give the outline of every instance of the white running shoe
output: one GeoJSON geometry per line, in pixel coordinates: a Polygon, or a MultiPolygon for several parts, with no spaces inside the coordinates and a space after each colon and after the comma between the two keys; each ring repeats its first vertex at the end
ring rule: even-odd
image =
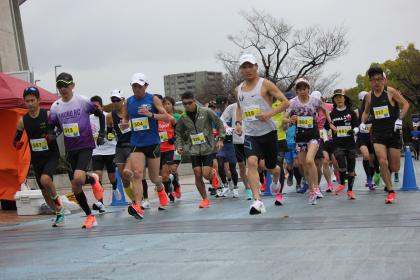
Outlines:
{"type": "Polygon", "coordinates": [[[239,197],[239,193],[238,188],[234,188],[233,191],[233,198],[238,198],[239,197]]]}
{"type": "Polygon", "coordinates": [[[115,199],[119,201],[120,200],[122,199],[122,196],[119,190],[118,191],[118,187],[117,189],[113,190],[113,192],[115,199]]]}
{"type": "Polygon", "coordinates": [[[226,197],[232,195],[232,190],[228,187],[224,187],[221,193],[221,197],[226,197]]]}
{"type": "Polygon", "coordinates": [[[150,209],[151,207],[150,208],[150,203],[148,199],[144,200],[143,199],[141,207],[144,209],[150,209]]]}
{"type": "Polygon", "coordinates": [[[272,195],[276,195],[276,194],[280,193],[281,187],[281,185],[279,181],[276,183],[272,182],[270,185],[270,191],[272,195]]]}
{"type": "Polygon", "coordinates": [[[314,205],[318,204],[317,203],[317,194],[316,196],[315,192],[310,192],[309,197],[309,204],[314,205]]]}
{"type": "Polygon", "coordinates": [[[266,210],[262,201],[258,200],[256,200],[251,204],[249,214],[252,215],[261,214],[266,212],[266,210]]]}
{"type": "Polygon", "coordinates": [[[318,185],[317,187],[315,187],[314,191],[317,198],[318,199],[322,198],[324,197],[318,185]]]}
{"type": "Polygon", "coordinates": [[[92,207],[93,210],[99,211],[99,213],[105,213],[106,211],[106,209],[103,203],[99,201],[97,202],[95,202],[92,207]]]}

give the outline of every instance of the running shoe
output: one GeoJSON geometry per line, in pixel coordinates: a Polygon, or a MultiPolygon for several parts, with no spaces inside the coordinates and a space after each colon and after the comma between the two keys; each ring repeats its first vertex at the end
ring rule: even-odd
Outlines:
{"type": "Polygon", "coordinates": [[[261,191],[263,194],[266,190],[266,177],[264,177],[264,180],[261,186],[261,191]]]}
{"type": "Polygon", "coordinates": [[[128,206],[128,213],[136,219],[138,220],[142,220],[144,216],[144,213],[141,207],[136,203],[133,203],[128,206]]]}
{"type": "Polygon", "coordinates": [[[293,175],[292,177],[290,173],[287,179],[287,184],[290,188],[293,184],[293,175]]]}
{"type": "Polygon", "coordinates": [[[220,187],[216,190],[215,191],[215,197],[217,198],[222,197],[222,193],[225,187],[223,183],[221,186],[222,187],[220,187]]]}
{"type": "Polygon", "coordinates": [[[218,189],[220,185],[220,181],[218,177],[217,173],[215,169],[213,169],[213,177],[211,179],[211,185],[212,185],[214,189],[218,189]]]}
{"type": "Polygon", "coordinates": [[[374,191],[375,189],[375,187],[373,183],[368,183],[367,186],[368,187],[370,191],[374,191]]]}
{"type": "Polygon", "coordinates": [[[174,203],[175,201],[175,193],[174,192],[170,192],[168,195],[168,197],[171,203],[174,203]]]}
{"type": "Polygon", "coordinates": [[[216,189],[215,189],[212,187],[208,188],[210,189],[210,195],[214,196],[218,194],[217,193],[216,189]]]}
{"type": "Polygon", "coordinates": [[[339,192],[343,190],[344,188],[345,190],[345,185],[339,184],[336,189],[335,192],[336,195],[339,195],[339,192]]]}
{"type": "Polygon", "coordinates": [[[347,195],[349,200],[355,200],[356,199],[355,195],[353,191],[347,191],[347,195]]]}
{"type": "Polygon", "coordinates": [[[390,192],[392,193],[388,193],[387,198],[385,200],[385,204],[393,204],[395,201],[396,193],[394,192],[390,192]]]}
{"type": "Polygon", "coordinates": [[[275,205],[278,206],[282,206],[284,204],[283,201],[283,197],[281,193],[278,193],[275,198],[275,205]]]}
{"type": "Polygon", "coordinates": [[[161,191],[157,191],[157,195],[159,199],[160,204],[158,209],[163,210],[167,209],[165,208],[168,204],[168,198],[167,193],[166,193],[164,188],[163,187],[161,191]]]}
{"type": "Polygon", "coordinates": [[[248,200],[252,200],[253,197],[251,189],[245,189],[245,195],[247,199],[248,200]]]}
{"type": "Polygon", "coordinates": [[[313,190],[311,193],[310,191],[309,198],[309,204],[312,205],[316,205],[317,203],[317,196],[313,190]]]}
{"type": "Polygon", "coordinates": [[[232,190],[228,187],[224,187],[221,192],[221,197],[227,197],[231,195],[232,195],[232,190]]]}
{"type": "Polygon", "coordinates": [[[399,182],[399,173],[397,172],[395,173],[394,174],[394,182],[397,183],[399,182]]]}
{"type": "Polygon", "coordinates": [[[324,197],[319,187],[320,186],[316,186],[314,190],[315,193],[317,197],[317,199],[323,198],[324,197]]]}
{"type": "Polygon", "coordinates": [[[239,196],[239,191],[237,187],[233,189],[233,198],[238,198],[239,196]]]}
{"type": "Polygon", "coordinates": [[[103,199],[103,195],[104,191],[102,186],[99,181],[99,177],[96,173],[92,173],[90,176],[95,180],[94,184],[90,185],[92,186],[92,190],[94,195],[96,199],[97,200],[101,200],[103,199]]]}
{"type": "Polygon", "coordinates": [[[330,193],[334,191],[333,186],[333,185],[334,184],[331,183],[327,184],[327,187],[325,191],[326,192],[330,193]]]}
{"type": "Polygon", "coordinates": [[[181,187],[177,187],[179,188],[175,188],[175,198],[180,199],[182,195],[181,191],[181,187]]]}
{"type": "Polygon", "coordinates": [[[115,199],[118,201],[122,199],[122,196],[119,190],[118,191],[118,187],[117,189],[113,190],[113,194],[115,199]]]}
{"type": "Polygon", "coordinates": [[[209,200],[210,199],[207,198],[203,199],[199,205],[199,208],[209,208],[210,204],[209,200]]]}
{"type": "Polygon", "coordinates": [[[142,202],[141,208],[144,209],[149,209],[151,208],[150,203],[148,199],[144,199],[142,202]]]}
{"type": "Polygon", "coordinates": [[[306,193],[307,189],[308,191],[309,186],[307,182],[304,182],[303,186],[297,190],[297,193],[301,193],[302,194],[306,193]]]}
{"type": "Polygon", "coordinates": [[[380,173],[376,173],[375,171],[373,178],[374,184],[377,186],[381,185],[380,184],[381,178],[380,173]]]}
{"type": "Polygon", "coordinates": [[[97,226],[97,222],[96,219],[94,215],[91,214],[87,216],[84,223],[83,222],[82,228],[89,229],[93,227],[96,227],[97,226]]]}
{"type": "Polygon", "coordinates": [[[258,200],[256,200],[251,204],[249,213],[250,215],[254,215],[261,214],[266,212],[266,210],[262,201],[258,200]]]}
{"type": "Polygon", "coordinates": [[[280,193],[281,187],[280,182],[274,183],[273,181],[270,185],[270,191],[272,195],[274,195],[280,193]]]}
{"type": "Polygon", "coordinates": [[[56,219],[52,225],[52,227],[58,227],[63,225],[64,223],[65,216],[64,213],[64,207],[62,207],[60,211],[56,213],[56,219]]]}
{"type": "Polygon", "coordinates": [[[106,211],[106,209],[103,203],[99,201],[97,202],[92,205],[92,209],[98,211],[100,212],[98,213],[105,213],[106,211]]]}

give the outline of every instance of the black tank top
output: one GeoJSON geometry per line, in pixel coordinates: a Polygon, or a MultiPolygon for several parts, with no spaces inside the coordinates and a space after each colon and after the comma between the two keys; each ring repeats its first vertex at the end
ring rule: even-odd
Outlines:
{"type": "Polygon", "coordinates": [[[377,135],[382,134],[390,134],[394,133],[394,126],[395,122],[398,118],[399,114],[399,107],[397,103],[394,107],[389,101],[387,89],[385,86],[384,90],[379,97],[376,97],[372,90],[371,93],[371,105],[370,114],[373,116],[372,121],[372,132],[377,135]]]}
{"type": "Polygon", "coordinates": [[[121,119],[118,115],[117,111],[115,110],[114,110],[110,113],[112,114],[113,126],[114,130],[117,135],[117,146],[120,147],[125,144],[129,144],[130,142],[131,134],[131,130],[124,133],[121,130],[119,126],[121,119]]]}
{"type": "Polygon", "coordinates": [[[28,113],[23,116],[23,120],[24,128],[27,134],[29,140],[29,144],[31,152],[31,158],[37,158],[47,156],[52,153],[59,153],[57,142],[55,140],[49,143],[48,144],[46,138],[48,131],[48,114],[46,110],[40,109],[38,117],[32,118],[28,113]]]}

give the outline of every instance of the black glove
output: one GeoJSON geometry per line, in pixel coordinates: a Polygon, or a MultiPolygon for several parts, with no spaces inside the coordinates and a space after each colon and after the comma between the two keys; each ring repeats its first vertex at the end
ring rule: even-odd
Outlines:
{"type": "Polygon", "coordinates": [[[168,143],[171,145],[173,145],[175,142],[175,138],[170,138],[172,139],[168,139],[168,143]]]}
{"type": "Polygon", "coordinates": [[[351,129],[347,132],[347,135],[352,136],[353,136],[355,132],[353,131],[355,130],[351,129]]]}
{"type": "Polygon", "coordinates": [[[98,136],[96,143],[98,146],[103,145],[105,142],[105,138],[104,140],[105,136],[104,133],[99,133],[98,136]]]}

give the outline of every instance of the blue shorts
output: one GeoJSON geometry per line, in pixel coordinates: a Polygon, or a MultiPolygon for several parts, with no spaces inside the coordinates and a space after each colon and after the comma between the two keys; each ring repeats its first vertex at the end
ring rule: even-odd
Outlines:
{"type": "Polygon", "coordinates": [[[222,149],[217,153],[216,157],[220,157],[224,158],[226,162],[232,163],[236,164],[237,162],[236,154],[234,144],[232,143],[225,143],[222,149]]]}
{"type": "Polygon", "coordinates": [[[285,157],[284,157],[286,161],[287,165],[292,165],[295,159],[297,158],[296,146],[293,142],[293,144],[288,144],[288,150],[289,151],[285,152],[285,157]]]}

